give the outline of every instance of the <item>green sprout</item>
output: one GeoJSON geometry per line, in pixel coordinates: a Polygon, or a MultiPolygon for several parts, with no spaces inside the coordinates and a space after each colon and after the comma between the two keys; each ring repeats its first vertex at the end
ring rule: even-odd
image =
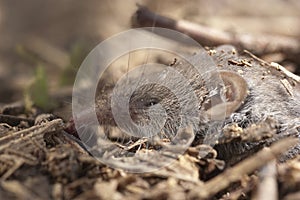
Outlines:
{"type": "Polygon", "coordinates": [[[27,111],[30,111],[33,105],[34,105],[46,111],[51,109],[55,105],[49,99],[48,87],[46,74],[45,69],[42,65],[38,65],[36,69],[34,79],[30,85],[25,89],[24,94],[25,107],[27,111]]]}

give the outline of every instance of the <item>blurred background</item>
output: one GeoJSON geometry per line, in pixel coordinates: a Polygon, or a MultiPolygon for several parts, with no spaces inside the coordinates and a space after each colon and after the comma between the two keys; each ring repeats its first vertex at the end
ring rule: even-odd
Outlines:
{"type": "MultiPolygon", "coordinates": [[[[153,12],[179,20],[184,19],[221,30],[236,33],[245,33],[254,34],[259,33],[274,34],[300,39],[300,0],[251,0],[247,1],[233,0],[167,0],[163,1],[155,0],[88,0],[84,1],[66,0],[28,0],[24,1],[10,0],[0,0],[0,104],[11,103],[29,98],[48,109],[53,107],[44,102],[49,94],[60,96],[70,96],[76,71],[89,51],[102,41],[115,34],[131,28],[131,18],[137,9],[136,3],[146,6],[153,12]]],[[[283,64],[292,70],[296,71],[298,64],[290,62],[283,62],[283,64]]],[[[66,98],[65,103],[71,104],[70,98],[66,98]]]]}

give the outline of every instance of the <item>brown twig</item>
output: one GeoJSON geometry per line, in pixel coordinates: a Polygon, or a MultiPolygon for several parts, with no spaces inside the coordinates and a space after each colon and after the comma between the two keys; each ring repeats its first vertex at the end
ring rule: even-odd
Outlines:
{"type": "Polygon", "coordinates": [[[245,181],[236,189],[225,194],[224,194],[222,198],[220,198],[221,200],[236,199],[244,199],[243,197],[248,193],[252,191],[255,187],[257,185],[258,179],[256,175],[251,175],[253,176],[245,176],[245,181]]]}
{"type": "Polygon", "coordinates": [[[2,154],[0,157],[0,161],[6,163],[10,163],[11,161],[11,164],[6,172],[0,176],[0,180],[3,181],[10,177],[13,173],[23,165],[25,161],[21,158],[17,156],[12,155],[2,154]]]}
{"type": "Polygon", "coordinates": [[[243,175],[251,173],[255,170],[260,168],[290,148],[298,143],[298,138],[286,138],[279,141],[274,144],[269,148],[265,148],[253,156],[246,159],[235,166],[226,170],[221,174],[215,177],[208,181],[200,188],[195,189],[192,193],[192,196],[202,199],[206,199],[211,196],[221,191],[229,186],[230,184],[240,180],[243,175]]]}
{"type": "Polygon", "coordinates": [[[262,179],[259,183],[258,186],[257,200],[271,199],[275,200],[278,199],[277,181],[276,178],[277,172],[276,165],[276,161],[273,161],[268,164],[261,170],[260,175],[262,179]]]}
{"type": "Polygon", "coordinates": [[[270,63],[267,62],[259,58],[252,53],[247,50],[244,50],[244,52],[254,59],[262,63],[263,64],[273,68],[283,73],[286,77],[290,78],[299,83],[300,83],[300,76],[296,75],[289,71],[285,68],[277,63],[272,62],[270,63]]]}
{"type": "Polygon", "coordinates": [[[16,132],[10,134],[2,137],[0,139],[0,152],[1,152],[9,147],[13,144],[24,142],[24,140],[31,138],[39,139],[43,138],[44,133],[52,129],[57,129],[62,128],[63,124],[62,120],[60,119],[56,119],[54,120],[40,125],[36,125],[26,129],[16,132]]]}
{"type": "Polygon", "coordinates": [[[215,46],[223,44],[231,44],[236,46],[242,49],[247,49],[259,55],[269,53],[273,53],[282,52],[291,54],[295,54],[299,53],[300,49],[300,44],[298,40],[294,38],[290,37],[275,35],[268,35],[264,34],[257,35],[234,33],[219,30],[209,27],[198,24],[193,23],[183,20],[175,20],[155,13],[143,6],[138,5],[138,9],[132,19],[133,26],[138,27],[142,27],[153,26],[167,28],[175,30],[184,33],[188,35],[203,45],[211,46],[215,46]]]}
{"type": "Polygon", "coordinates": [[[16,199],[33,199],[40,200],[43,198],[41,198],[36,194],[32,191],[31,191],[23,184],[17,181],[13,180],[9,181],[3,182],[1,182],[1,187],[10,192],[16,195],[16,199]]]}

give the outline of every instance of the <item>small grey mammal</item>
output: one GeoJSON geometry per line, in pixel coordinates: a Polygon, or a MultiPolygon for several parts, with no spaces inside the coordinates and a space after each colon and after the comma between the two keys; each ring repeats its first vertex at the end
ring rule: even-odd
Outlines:
{"type": "MultiPolygon", "coordinates": [[[[182,121],[193,124],[197,140],[197,135],[202,136],[206,134],[207,127],[214,126],[215,121],[222,119],[221,128],[229,125],[236,124],[242,128],[246,128],[252,125],[266,121],[271,118],[275,122],[278,135],[295,135],[299,136],[300,128],[300,92],[296,87],[296,83],[291,80],[283,73],[248,56],[239,56],[235,47],[228,45],[224,45],[208,51],[208,53],[216,64],[219,71],[219,75],[225,84],[225,89],[216,89],[223,92],[222,96],[216,96],[212,95],[214,92],[205,87],[205,82],[187,61],[178,61],[171,66],[181,73],[189,80],[189,84],[196,96],[198,105],[190,104],[184,85],[178,83],[177,79],[171,77],[164,79],[175,87],[180,97],[176,96],[169,88],[158,84],[149,84],[136,88],[131,97],[129,103],[130,116],[135,123],[139,125],[146,125],[151,121],[147,111],[155,109],[159,105],[165,110],[166,120],[162,130],[162,137],[167,136],[172,136],[178,129],[182,121]],[[183,116],[187,119],[182,119],[181,106],[183,104],[188,105],[183,116]],[[225,109],[225,115],[218,116],[221,109],[225,109]],[[221,101],[224,96],[225,100],[221,101]],[[213,104],[210,102],[218,102],[213,104]]],[[[246,154],[255,150],[259,143],[247,143],[237,142],[233,144],[216,146],[218,153],[222,159],[228,160],[237,155],[246,154]]],[[[100,124],[106,124],[115,125],[110,106],[110,100],[100,100],[96,111],[100,124]]],[[[296,147],[287,154],[288,158],[300,153],[300,147],[296,147]]]]}
{"type": "MultiPolygon", "coordinates": [[[[226,111],[223,127],[233,124],[238,124],[241,128],[246,128],[253,124],[264,122],[270,118],[275,122],[278,134],[294,134],[299,135],[300,129],[300,93],[293,84],[295,84],[292,80],[288,83],[291,88],[286,88],[288,87],[281,82],[287,78],[284,74],[273,68],[266,66],[248,56],[240,56],[234,47],[229,45],[224,45],[211,50],[208,52],[218,67],[219,74],[225,85],[225,101],[215,105],[209,105],[209,101],[214,97],[209,96],[210,91],[205,88],[205,84],[188,62],[182,61],[175,63],[172,67],[177,70],[188,78],[196,94],[199,101],[198,109],[200,110],[199,120],[188,119],[198,131],[205,133],[205,127],[214,125],[214,121],[209,119],[223,119],[219,116],[219,111],[224,108],[226,111]]],[[[149,108],[158,104],[162,105],[167,114],[167,119],[164,128],[165,134],[176,132],[176,128],[180,119],[179,109],[181,101],[187,101],[183,99],[178,100],[173,93],[166,88],[154,84],[141,87],[136,90],[132,96],[130,103],[133,118],[138,122],[147,122],[146,112],[149,108]]],[[[228,146],[218,145],[219,153],[223,159],[229,159],[236,154],[243,154],[255,149],[259,145],[255,143],[235,143],[228,146]]],[[[298,146],[286,155],[292,157],[300,152],[298,146]]],[[[180,84],[176,83],[176,79],[167,79],[181,91],[180,84]]],[[[186,111],[192,113],[195,106],[186,111]]]]}

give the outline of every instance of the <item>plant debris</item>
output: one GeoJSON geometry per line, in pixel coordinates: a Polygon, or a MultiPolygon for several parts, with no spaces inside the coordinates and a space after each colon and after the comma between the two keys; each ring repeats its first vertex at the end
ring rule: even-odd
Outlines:
{"type": "MultiPolygon", "coordinates": [[[[176,148],[170,148],[168,158],[174,161],[169,165],[165,166],[162,165],[167,157],[153,152],[153,156],[147,161],[142,161],[148,165],[160,163],[161,169],[140,174],[131,173],[117,168],[113,169],[101,163],[82,148],[74,138],[67,136],[63,129],[65,125],[63,121],[48,114],[24,117],[18,117],[25,114],[20,113],[5,118],[6,122],[0,122],[0,177],[1,181],[0,188],[0,196],[6,199],[87,199],[93,198],[102,199],[192,199],[222,198],[226,199],[237,198],[250,199],[255,195],[260,196],[270,186],[262,181],[259,172],[262,167],[272,165],[272,177],[273,184],[278,184],[278,193],[275,187],[272,195],[289,198],[290,199],[298,193],[300,180],[299,172],[300,159],[297,157],[284,163],[279,163],[274,159],[297,143],[297,139],[289,138],[280,139],[270,147],[262,150],[231,167],[226,166],[226,162],[217,158],[217,153],[212,147],[205,145],[190,146],[183,155],[176,155],[176,148]],[[21,124],[30,120],[34,119],[35,123],[29,123],[25,126],[21,124]],[[17,125],[15,119],[21,120],[17,125]]],[[[252,141],[254,136],[250,137],[247,132],[256,133],[257,140],[265,137],[272,138],[272,122],[257,125],[244,130],[238,126],[226,127],[226,138],[222,141],[228,143],[236,141],[237,137],[244,141],[252,141]]],[[[150,142],[142,138],[126,148],[136,153],[137,158],[143,158],[137,155],[148,146],[142,144],[150,142]],[[140,146],[138,152],[136,146],[140,146]]],[[[268,171],[263,174],[264,179],[268,179],[268,171]]],[[[163,145],[163,141],[151,145],[163,145]]]]}

